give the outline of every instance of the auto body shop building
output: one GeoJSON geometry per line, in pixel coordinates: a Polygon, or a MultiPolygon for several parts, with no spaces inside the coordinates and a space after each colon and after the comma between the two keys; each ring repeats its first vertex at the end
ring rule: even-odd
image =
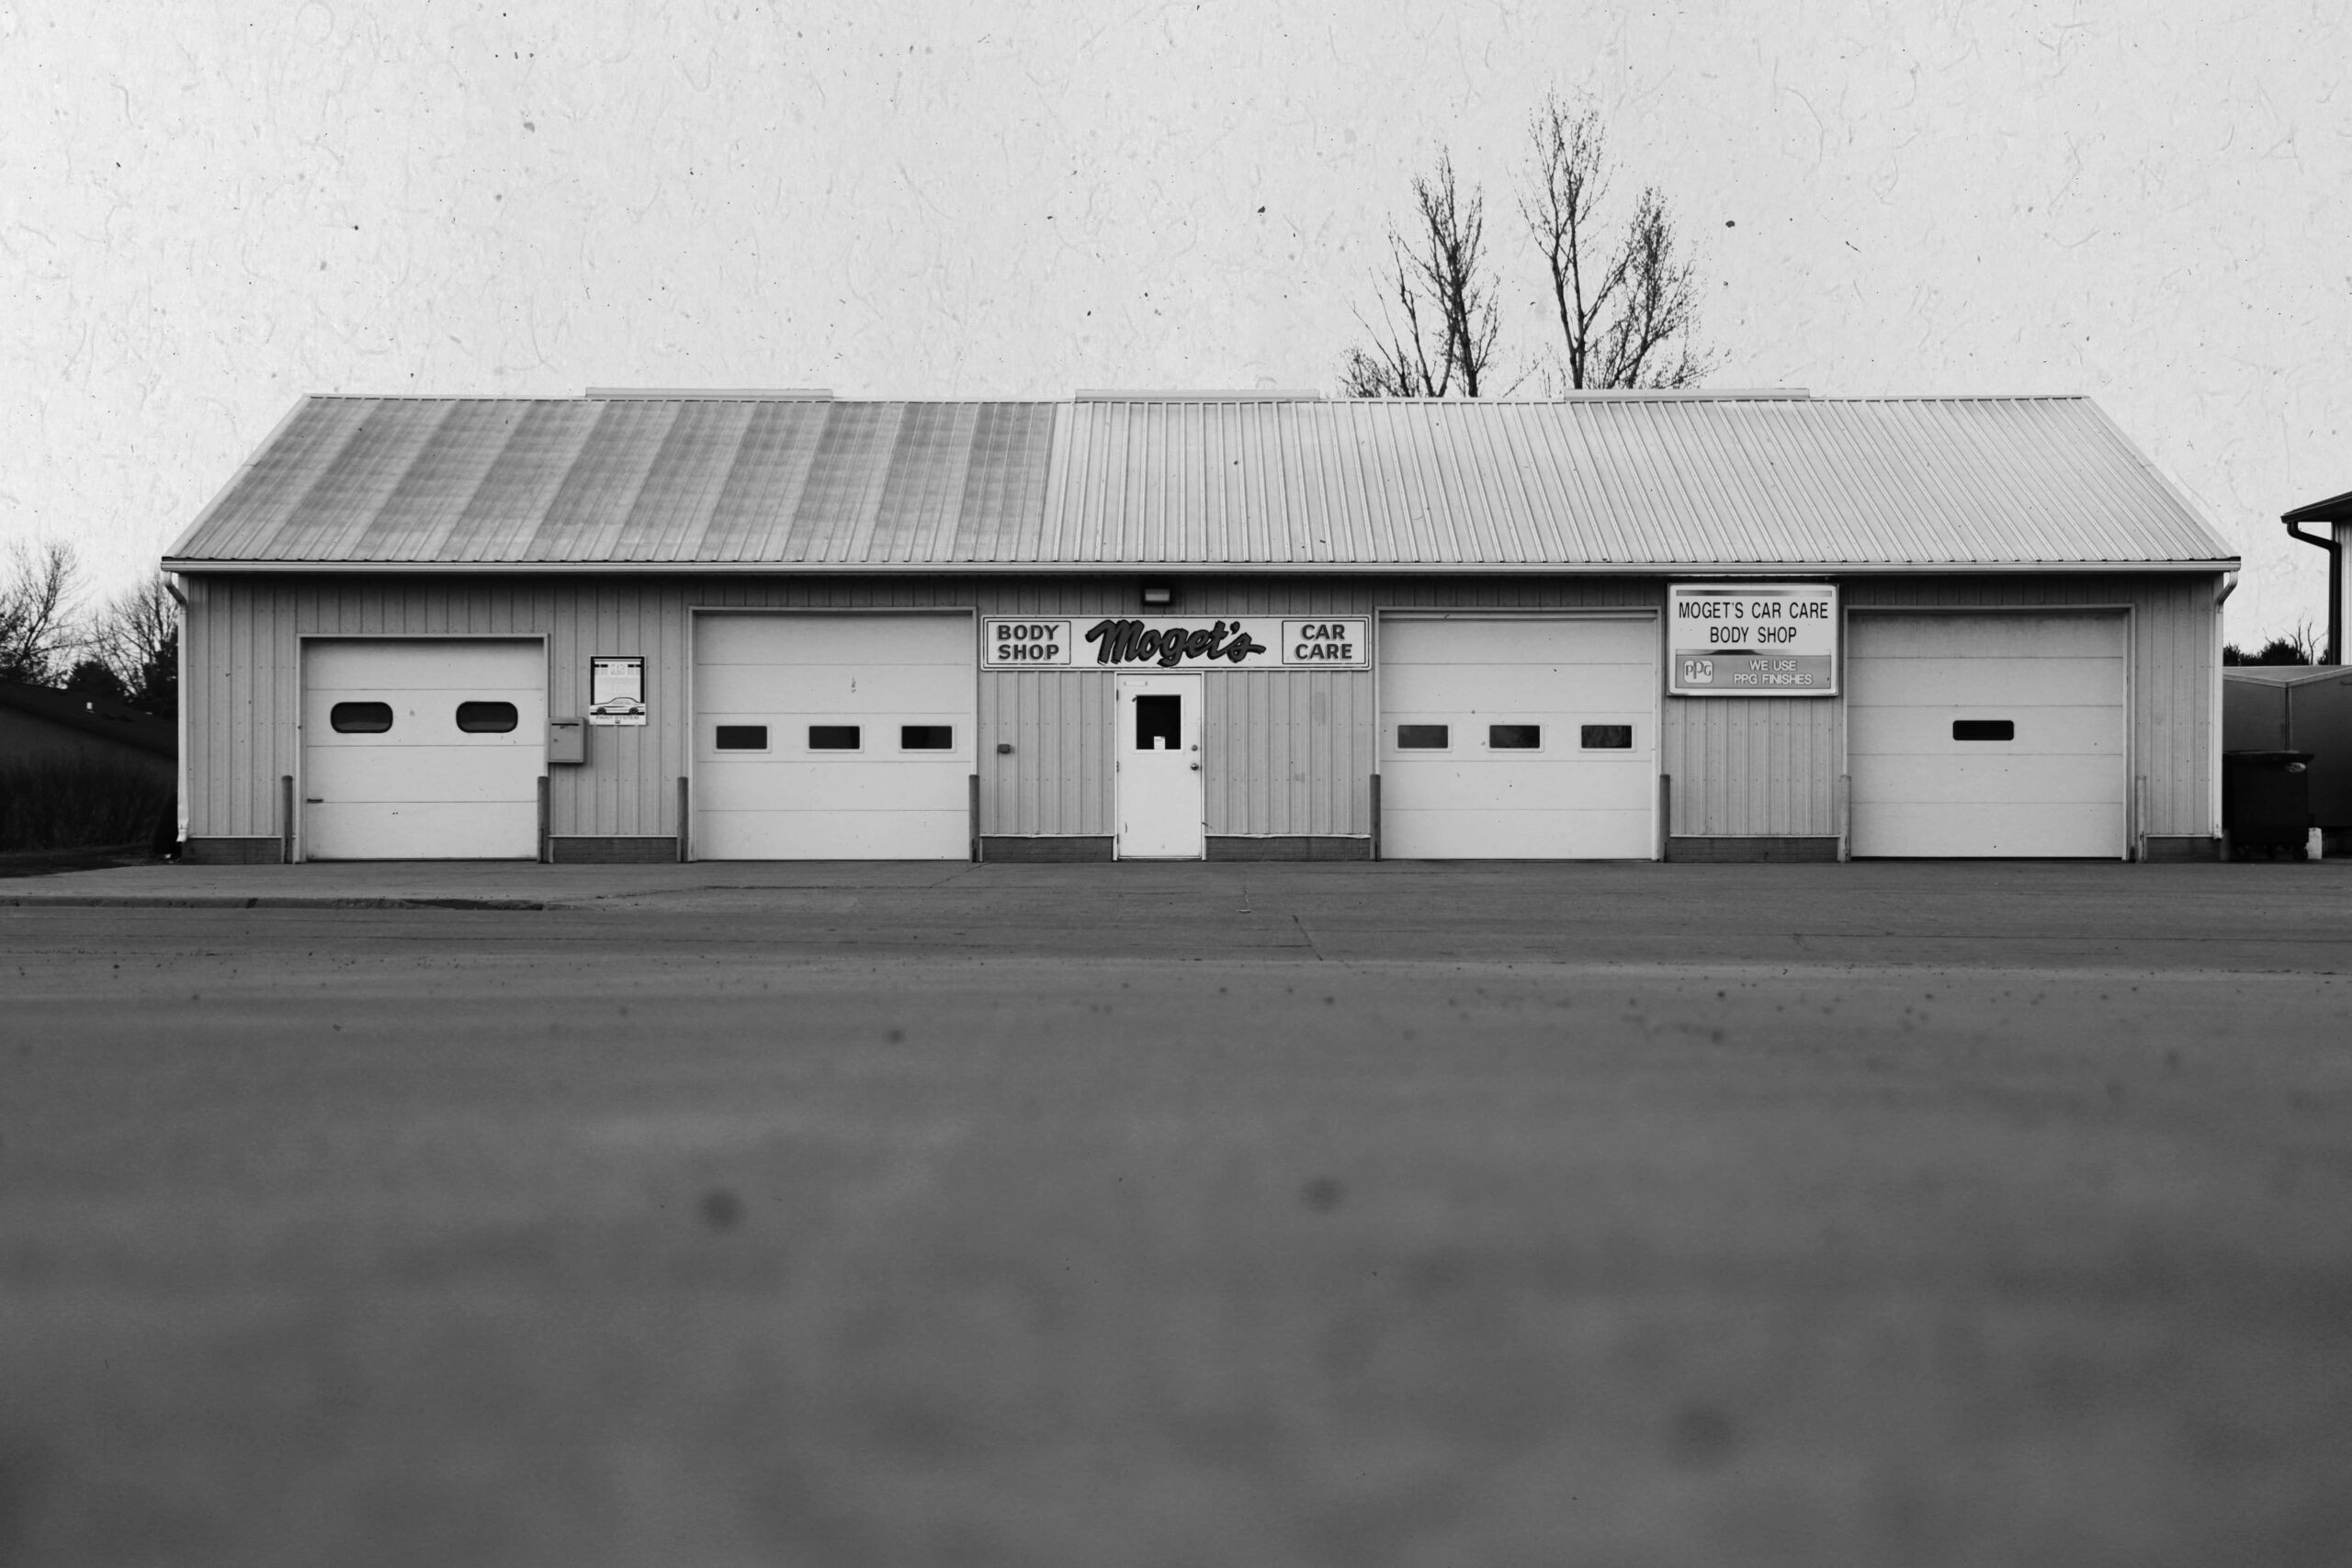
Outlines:
{"type": "Polygon", "coordinates": [[[196,861],[371,858],[695,859],[2211,857],[2218,841],[2219,605],[2238,565],[2229,547],[2096,407],[2081,398],[1815,400],[1801,394],[1616,394],[1549,401],[1340,401],[1283,394],[1086,394],[1060,402],[848,402],[813,394],[642,392],[549,400],[319,397],[301,402],[166,555],[185,593],[183,834],[196,861]]]}

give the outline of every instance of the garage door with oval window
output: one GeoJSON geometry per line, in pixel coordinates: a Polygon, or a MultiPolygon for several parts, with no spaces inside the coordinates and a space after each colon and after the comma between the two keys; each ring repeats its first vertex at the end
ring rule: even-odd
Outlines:
{"type": "Polygon", "coordinates": [[[314,639],[304,646],[301,852],[306,859],[537,859],[538,779],[543,774],[546,729],[545,655],[537,640],[452,639],[314,639]]]}
{"type": "Polygon", "coordinates": [[[1849,622],[1847,710],[1852,852],[1858,856],[2120,858],[2126,848],[2126,621],[2119,614],[1856,614],[1849,622]]]}

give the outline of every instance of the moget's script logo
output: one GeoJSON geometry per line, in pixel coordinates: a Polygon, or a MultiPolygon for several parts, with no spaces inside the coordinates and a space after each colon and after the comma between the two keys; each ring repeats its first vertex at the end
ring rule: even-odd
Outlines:
{"type": "Polygon", "coordinates": [[[1175,668],[1186,660],[1224,660],[1236,665],[1269,650],[1235,622],[1217,621],[1208,628],[1169,627],[1154,630],[1140,619],[1104,619],[1084,632],[1085,641],[1097,645],[1096,662],[1104,666],[1154,661],[1162,668],[1175,668]]]}
{"type": "Polygon", "coordinates": [[[989,618],[982,624],[981,659],[983,669],[1004,670],[1092,668],[1100,670],[1190,667],[1221,671],[1280,669],[1362,670],[1370,668],[1369,618],[1322,615],[1289,620],[1269,615],[1234,616],[1204,623],[1160,617],[1113,615],[1092,623],[1027,617],[989,618]]]}

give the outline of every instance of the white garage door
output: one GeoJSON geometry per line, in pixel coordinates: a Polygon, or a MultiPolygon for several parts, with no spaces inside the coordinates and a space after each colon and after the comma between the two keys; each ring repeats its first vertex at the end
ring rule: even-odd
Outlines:
{"type": "Polygon", "coordinates": [[[1855,615],[1850,621],[1848,710],[1852,853],[1864,856],[2120,857],[2126,850],[2125,622],[2117,615],[1855,615]]]}
{"type": "Polygon", "coordinates": [[[974,771],[975,631],[967,615],[707,615],[697,617],[693,854],[698,859],[967,859],[969,852],[968,779],[974,771]]]}
{"type": "Polygon", "coordinates": [[[1658,631],[1655,619],[1599,619],[1383,617],[1379,643],[1382,714],[1382,853],[1387,858],[1655,858],[1657,780],[1658,631]]]}
{"type": "Polygon", "coordinates": [[[537,641],[450,639],[310,640],[304,650],[302,854],[311,860],[537,858],[537,781],[544,772],[546,728],[545,654],[537,641]]]}

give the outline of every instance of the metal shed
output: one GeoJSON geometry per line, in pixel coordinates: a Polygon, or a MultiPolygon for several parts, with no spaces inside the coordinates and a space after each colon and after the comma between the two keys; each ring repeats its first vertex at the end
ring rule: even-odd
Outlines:
{"type": "Polygon", "coordinates": [[[2338,665],[2298,666],[2233,666],[2223,671],[2223,751],[2303,751],[2312,755],[2309,796],[2314,825],[2334,834],[2352,829],[2352,669],[2338,665]]]}
{"type": "Polygon", "coordinates": [[[814,395],[645,393],[543,400],[312,397],[301,403],[170,549],[164,564],[186,581],[187,844],[195,859],[489,853],[565,860],[698,856],[1838,858],[1848,854],[2211,856],[2218,830],[2219,604],[2237,562],[2229,547],[2092,403],[2075,398],[1826,400],[1783,394],[1615,394],[1551,401],[1329,401],[1294,395],[1098,393],[1056,402],[846,402],[814,395]]]}

